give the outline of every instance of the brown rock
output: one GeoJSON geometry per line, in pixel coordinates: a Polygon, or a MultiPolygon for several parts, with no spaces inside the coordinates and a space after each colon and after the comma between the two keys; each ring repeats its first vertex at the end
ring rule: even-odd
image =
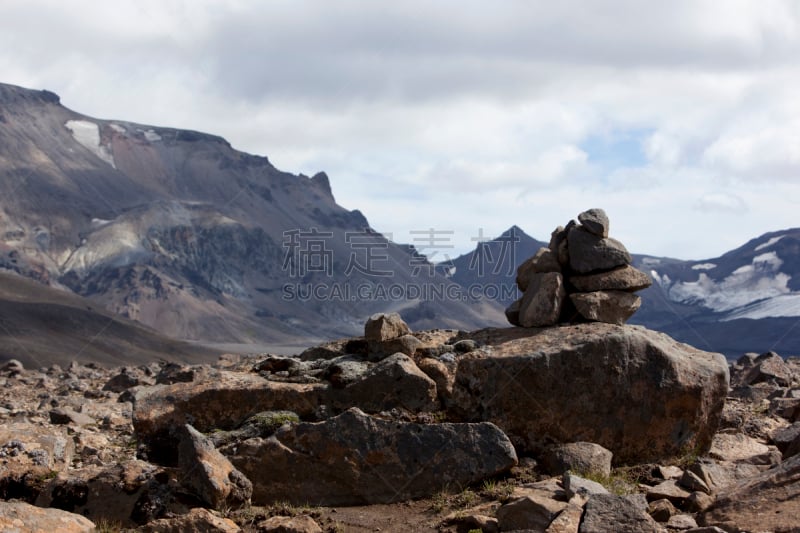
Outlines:
{"type": "Polygon", "coordinates": [[[380,361],[358,379],[343,389],[336,390],[331,403],[337,409],[343,410],[356,405],[366,412],[378,412],[399,407],[414,411],[433,411],[438,409],[436,383],[417,367],[413,360],[405,354],[397,353],[380,361]]]}
{"type": "Polygon", "coordinates": [[[412,334],[408,334],[378,342],[376,341],[369,341],[369,360],[379,360],[387,356],[397,353],[402,353],[406,355],[413,356],[418,348],[422,347],[423,343],[412,334]]]}
{"type": "Polygon", "coordinates": [[[465,486],[505,471],[516,464],[516,454],[508,438],[493,424],[419,424],[398,422],[370,417],[355,407],[342,414],[320,423],[304,423],[282,427],[269,439],[248,439],[231,452],[230,460],[254,483],[253,501],[258,504],[279,501],[301,504],[324,505],[351,505],[392,502],[430,495],[446,486],[465,486]]]}
{"type": "Polygon", "coordinates": [[[648,512],[652,518],[658,522],[667,522],[670,518],[672,516],[677,513],[677,510],[669,499],[660,499],[651,502],[648,507],[648,512]]]}
{"type": "Polygon", "coordinates": [[[767,465],[780,458],[774,456],[770,447],[744,434],[738,433],[734,434],[726,433],[718,433],[714,438],[709,452],[709,456],[720,461],[730,461],[747,462],[751,464],[767,465]]]}
{"type": "Polygon", "coordinates": [[[667,480],[657,485],[649,488],[646,496],[648,501],[655,501],[663,499],[667,499],[675,505],[681,507],[686,499],[689,497],[690,493],[678,485],[678,483],[674,480],[667,480]]]}
{"type": "Polygon", "coordinates": [[[698,524],[708,526],[717,526],[729,531],[796,531],[800,514],[800,456],[795,456],[752,478],[741,482],[721,492],[712,506],[698,516],[698,524]]]}
{"type": "Polygon", "coordinates": [[[558,321],[561,311],[562,304],[566,294],[563,285],[563,276],[559,273],[553,272],[549,273],[533,274],[529,276],[529,283],[520,304],[519,319],[520,325],[527,328],[534,327],[541,327],[555,325],[558,321]]]}
{"type": "Polygon", "coordinates": [[[411,333],[411,329],[402,319],[398,313],[381,313],[370,316],[365,325],[365,332],[364,336],[367,341],[383,341],[396,338],[411,333]]]}
{"type": "Polygon", "coordinates": [[[136,533],[238,533],[242,531],[232,520],[225,518],[219,516],[206,509],[200,508],[195,508],[190,510],[187,514],[175,517],[155,520],[147,524],[136,529],[136,533]]]}
{"type": "Polygon", "coordinates": [[[448,400],[452,395],[453,388],[455,381],[454,373],[450,370],[446,364],[436,359],[430,358],[423,358],[417,364],[419,368],[423,372],[436,383],[436,387],[440,400],[448,400]]]}
{"type": "Polygon", "coordinates": [[[209,373],[203,380],[187,383],[179,383],[142,388],[137,391],[134,402],[133,423],[137,437],[150,459],[173,465],[177,460],[177,436],[174,432],[190,419],[195,428],[202,432],[208,432],[215,429],[234,429],[252,414],[263,411],[286,410],[295,412],[302,418],[312,417],[317,406],[327,403],[330,387],[326,384],[305,384],[268,381],[256,375],[224,371],[209,373]]]}
{"type": "Polygon", "coordinates": [[[557,516],[550,524],[545,531],[545,533],[578,533],[581,519],[583,512],[583,507],[574,503],[569,503],[557,516]]]}
{"type": "Polygon", "coordinates": [[[560,512],[566,508],[566,503],[546,498],[534,496],[527,496],[512,501],[500,507],[496,514],[500,531],[527,530],[542,531],[547,528],[560,512]]]}
{"type": "Polygon", "coordinates": [[[712,505],[714,501],[714,497],[709,494],[700,491],[696,491],[691,493],[684,503],[684,509],[689,512],[696,513],[704,511],[712,505]]]}
{"type": "Polygon", "coordinates": [[[520,291],[524,293],[528,287],[531,275],[539,273],[561,272],[561,267],[558,261],[556,254],[548,248],[544,247],[538,250],[534,256],[521,263],[517,270],[516,283],[520,291]]]}
{"type": "Polygon", "coordinates": [[[629,253],[622,243],[612,238],[603,238],[593,234],[580,227],[575,227],[569,230],[567,241],[569,252],[569,262],[571,269],[578,273],[585,274],[595,271],[608,270],[631,263],[632,259],[629,253]]]}
{"type": "Polygon", "coordinates": [[[257,527],[259,532],[268,533],[322,533],[322,529],[310,516],[304,515],[294,517],[282,516],[274,516],[262,521],[258,523],[257,527]]]}
{"type": "Polygon", "coordinates": [[[518,328],[486,330],[472,337],[487,347],[486,353],[476,352],[457,359],[456,382],[448,410],[455,419],[492,421],[514,438],[519,450],[539,452],[547,442],[570,442],[576,439],[596,443],[612,451],[615,459],[621,463],[656,461],[681,455],[687,449],[707,450],[718,425],[728,388],[728,367],[724,356],[701,351],[677,342],[665,335],[638,327],[592,323],[531,331],[518,328]]]}
{"type": "Polygon", "coordinates": [[[82,426],[94,424],[95,420],[86,414],[80,413],[69,407],[55,408],[49,412],[49,416],[51,424],[82,426]]]}
{"type": "Polygon", "coordinates": [[[610,224],[608,217],[603,209],[599,208],[594,208],[583,212],[578,215],[578,220],[587,231],[595,235],[603,238],[608,237],[610,224]]]}
{"type": "Polygon", "coordinates": [[[36,532],[69,533],[91,533],[96,531],[94,523],[85,517],[58,509],[50,509],[37,507],[23,502],[12,502],[0,501],[0,531],[11,533],[36,532]]]}
{"type": "Polygon", "coordinates": [[[800,422],[796,422],[789,426],[773,431],[771,436],[772,440],[781,452],[784,459],[800,454],[800,422]]]}
{"type": "Polygon", "coordinates": [[[589,320],[621,325],[625,323],[641,306],[641,298],[631,293],[622,291],[598,291],[586,293],[574,293],[570,295],[570,299],[581,316],[589,320]]]}
{"type": "Polygon", "coordinates": [[[231,463],[219,452],[215,448],[209,439],[186,423],[183,428],[179,445],[179,468],[181,472],[180,480],[183,486],[187,488],[212,508],[218,509],[224,506],[236,508],[249,503],[252,492],[252,484],[242,473],[235,469],[231,463]]]}
{"type": "Polygon", "coordinates": [[[630,265],[625,265],[607,272],[602,272],[593,274],[573,276],[569,277],[568,282],[578,292],[589,292],[611,290],[618,290],[632,292],[642,290],[652,285],[652,280],[650,276],[630,265]]]}

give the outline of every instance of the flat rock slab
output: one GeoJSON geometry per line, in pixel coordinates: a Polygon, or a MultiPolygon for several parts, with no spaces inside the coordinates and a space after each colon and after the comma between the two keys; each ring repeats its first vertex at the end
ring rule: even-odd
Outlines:
{"type": "Polygon", "coordinates": [[[482,330],[471,335],[486,349],[465,355],[457,361],[455,388],[447,409],[453,419],[494,422],[512,438],[520,450],[539,453],[547,442],[595,442],[613,452],[615,463],[653,462],[682,455],[688,449],[708,450],[720,419],[728,388],[728,367],[724,356],[699,350],[673,340],[666,335],[639,327],[596,323],[540,329],[507,328],[482,330]]]}
{"type": "Polygon", "coordinates": [[[417,424],[378,419],[353,408],[338,416],[319,423],[303,423],[281,427],[272,437],[250,439],[237,446],[229,456],[231,462],[253,482],[253,503],[260,505],[278,501],[315,505],[355,505],[394,502],[431,495],[445,487],[466,486],[509,469],[517,463],[516,453],[507,436],[491,423],[465,424],[417,424]]]}
{"type": "Polygon", "coordinates": [[[21,502],[0,502],[0,531],[11,533],[18,532],[88,533],[96,531],[95,524],[85,517],[58,509],[45,509],[21,502]]]}
{"type": "Polygon", "coordinates": [[[772,468],[756,476],[732,486],[718,494],[715,503],[705,512],[699,515],[698,523],[707,526],[718,526],[727,531],[797,531],[800,514],[800,456],[795,456],[772,468]]]}
{"type": "Polygon", "coordinates": [[[167,464],[174,464],[177,460],[178,429],[188,422],[199,431],[206,432],[216,429],[230,430],[235,428],[250,416],[263,411],[286,410],[297,413],[301,418],[312,416],[315,409],[326,401],[329,388],[328,384],[304,384],[269,381],[256,375],[234,372],[220,371],[199,382],[179,383],[144,388],[137,392],[134,403],[133,424],[138,439],[147,448],[148,458],[167,464]]]}

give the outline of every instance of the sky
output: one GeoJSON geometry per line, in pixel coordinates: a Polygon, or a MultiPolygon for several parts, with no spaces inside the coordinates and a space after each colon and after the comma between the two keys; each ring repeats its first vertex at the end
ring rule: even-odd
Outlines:
{"type": "Polygon", "coordinates": [[[94,117],[197,130],[224,136],[238,150],[267,156],[279,170],[310,175],[325,170],[339,205],[362,211],[376,230],[391,234],[394,241],[413,243],[420,230],[448,231],[439,254],[455,256],[473,247],[478,236],[495,236],[515,224],[537,239],[548,241],[550,232],[588,208],[603,207],[611,218],[611,236],[621,240],[631,252],[698,260],[717,256],[764,233],[800,225],[800,2],[772,0],[747,1],[655,0],[539,1],[535,0],[378,2],[369,0],[173,1],[3,0],[0,4],[0,81],[58,93],[65,106],[94,117]]]}

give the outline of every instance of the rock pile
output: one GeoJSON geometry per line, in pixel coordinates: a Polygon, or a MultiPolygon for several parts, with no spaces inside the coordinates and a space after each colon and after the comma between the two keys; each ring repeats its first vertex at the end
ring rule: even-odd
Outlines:
{"type": "Polygon", "coordinates": [[[523,296],[507,308],[506,315],[511,324],[524,327],[543,327],[578,321],[587,321],[623,324],[639,309],[642,300],[633,292],[649,287],[652,282],[649,276],[630,265],[632,258],[623,244],[609,236],[609,220],[603,209],[591,209],[579,214],[577,223],[573,220],[564,227],[560,226],[554,230],[548,247],[543,247],[518,267],[516,283],[523,296]]]}

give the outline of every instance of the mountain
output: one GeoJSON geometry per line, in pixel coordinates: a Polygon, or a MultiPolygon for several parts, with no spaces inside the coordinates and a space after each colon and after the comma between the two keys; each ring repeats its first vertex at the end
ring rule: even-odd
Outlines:
{"type": "Polygon", "coordinates": [[[216,361],[221,352],[201,346],[170,339],[138,323],[97,308],[93,302],[69,292],[52,288],[12,273],[0,273],[0,360],[16,359],[30,369],[78,360],[110,366],[146,364],[157,360],[190,363],[216,361]]]}
{"type": "Polygon", "coordinates": [[[394,243],[372,230],[360,211],[349,211],[336,204],[328,178],[323,172],[310,177],[279,171],[264,157],[238,152],[220,137],[199,132],[88,117],[65,108],[56,94],[0,84],[0,268],[91,300],[93,306],[139,322],[171,337],[218,343],[292,343],[304,338],[308,342],[358,333],[368,315],[380,311],[399,311],[414,328],[445,327],[468,329],[502,322],[502,308],[488,300],[440,298],[441,293],[461,287],[440,274],[413,247],[394,243]]]}
{"type": "MultiPolygon", "coordinates": [[[[629,322],[664,332],[681,341],[734,358],[748,352],[762,352],[773,350],[785,355],[800,355],[800,229],[790,229],[765,234],[717,258],[693,261],[633,254],[634,266],[649,274],[654,280],[653,286],[638,293],[642,298],[642,306],[629,322]]],[[[496,287],[497,301],[505,307],[519,297],[514,288],[516,266],[546,244],[531,237],[515,225],[493,241],[479,244],[476,250],[452,260],[451,279],[466,287],[479,283],[486,283],[496,287]],[[485,270],[480,276],[475,267],[484,250],[497,257],[502,247],[515,240],[505,257],[514,257],[514,269],[503,268],[497,272],[485,270]]]]}

